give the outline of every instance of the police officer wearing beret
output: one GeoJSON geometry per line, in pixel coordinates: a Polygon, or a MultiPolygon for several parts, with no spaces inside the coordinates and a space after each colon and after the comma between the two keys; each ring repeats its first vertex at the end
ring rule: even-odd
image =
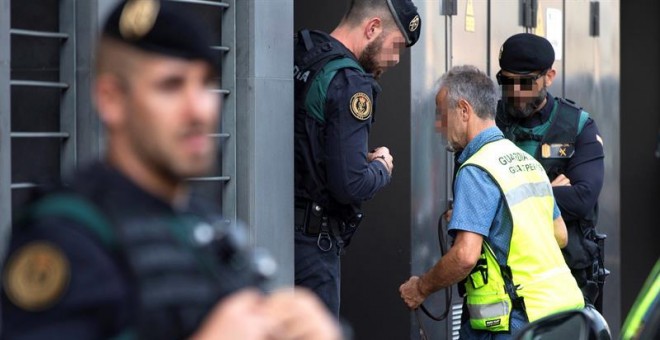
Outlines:
{"type": "Polygon", "coordinates": [[[588,113],[569,100],[554,97],[547,91],[557,72],[552,68],[555,57],[553,46],[544,38],[530,33],[521,33],[509,37],[501,47],[499,58],[500,70],[497,74],[497,80],[502,88],[502,97],[498,108],[497,123],[507,138],[538,160],[544,167],[553,187],[553,192],[568,229],[569,243],[563,250],[565,259],[584,294],[586,300],[601,310],[602,286],[608,272],[603,268],[602,243],[604,236],[597,234],[595,228],[597,220],[597,200],[603,184],[604,172],[604,162],[603,141],[599,134],[597,126],[588,113]]]}
{"type": "Polygon", "coordinates": [[[362,220],[361,204],[390,182],[393,168],[393,159],[388,147],[368,148],[368,136],[376,113],[376,101],[380,88],[376,80],[388,68],[397,64],[401,50],[414,44],[420,38],[421,20],[411,0],[352,0],[346,14],[332,33],[304,30],[297,33],[294,50],[295,116],[295,283],[314,290],[335,314],[339,315],[340,279],[340,256],[362,220]]]}
{"type": "Polygon", "coordinates": [[[50,193],[35,201],[14,226],[2,277],[2,337],[10,339],[74,339],[123,338],[172,339],[188,338],[237,339],[338,339],[340,335],[335,320],[313,294],[302,291],[294,295],[286,291],[265,295],[255,288],[258,282],[248,258],[231,232],[191,194],[185,178],[205,175],[215,163],[216,144],[209,134],[217,130],[220,106],[218,94],[210,91],[216,84],[216,62],[206,31],[196,25],[193,17],[168,3],[152,0],[129,0],[118,5],[105,24],[96,55],[95,98],[108,141],[106,157],[77,175],[69,188],[50,193]]]}

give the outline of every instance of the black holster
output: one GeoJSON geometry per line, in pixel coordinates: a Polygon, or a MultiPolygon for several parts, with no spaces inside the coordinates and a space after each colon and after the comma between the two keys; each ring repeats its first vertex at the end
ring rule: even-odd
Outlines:
{"type": "Polygon", "coordinates": [[[568,237],[568,244],[562,251],[566,262],[570,269],[584,295],[586,302],[594,306],[599,312],[602,311],[602,293],[605,280],[609,272],[604,266],[604,241],[607,235],[597,233],[593,224],[583,221],[572,221],[567,223],[568,237]]]}

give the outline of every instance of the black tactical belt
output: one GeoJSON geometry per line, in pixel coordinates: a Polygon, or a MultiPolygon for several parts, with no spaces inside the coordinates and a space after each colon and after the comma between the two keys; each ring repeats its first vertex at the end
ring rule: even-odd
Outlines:
{"type": "Polygon", "coordinates": [[[331,216],[327,216],[324,209],[316,203],[311,202],[296,202],[295,213],[295,228],[306,236],[313,237],[317,237],[317,245],[323,251],[329,251],[333,246],[332,238],[336,241],[339,254],[343,253],[343,248],[349,244],[351,238],[357,229],[362,218],[362,214],[359,214],[349,222],[331,216]]]}
{"type": "Polygon", "coordinates": [[[309,202],[303,207],[296,203],[295,216],[295,224],[296,230],[301,231],[308,236],[316,236],[323,232],[329,233],[335,236],[341,236],[346,230],[347,224],[343,221],[334,217],[328,216],[325,214],[324,209],[315,203],[309,202]]]}

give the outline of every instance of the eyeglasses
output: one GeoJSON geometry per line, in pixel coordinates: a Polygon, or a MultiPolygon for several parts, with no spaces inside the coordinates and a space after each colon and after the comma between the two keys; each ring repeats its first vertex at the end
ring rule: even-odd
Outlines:
{"type": "Polygon", "coordinates": [[[538,79],[546,74],[546,72],[543,72],[536,75],[527,76],[509,77],[502,74],[502,71],[500,71],[496,74],[496,78],[499,85],[510,86],[518,84],[521,86],[521,89],[531,89],[536,81],[538,79]]]}

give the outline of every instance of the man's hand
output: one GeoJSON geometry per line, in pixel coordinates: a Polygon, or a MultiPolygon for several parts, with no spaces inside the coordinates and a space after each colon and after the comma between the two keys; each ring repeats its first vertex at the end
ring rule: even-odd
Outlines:
{"type": "Polygon", "coordinates": [[[551,183],[551,184],[553,187],[560,186],[571,186],[571,183],[569,179],[563,174],[561,174],[555,178],[551,183]]]}
{"type": "Polygon", "coordinates": [[[209,339],[219,340],[224,339],[231,340],[235,339],[256,340],[264,340],[269,339],[275,330],[276,322],[266,314],[263,306],[265,297],[259,292],[255,290],[243,290],[228,297],[220,301],[204,321],[202,325],[191,338],[204,340],[209,339]]]}
{"type": "Polygon", "coordinates": [[[421,281],[420,277],[416,276],[411,276],[408,281],[401,285],[399,289],[401,297],[406,305],[411,309],[417,309],[423,302],[426,298],[428,296],[422,292],[421,285],[421,281]]]}
{"type": "Polygon", "coordinates": [[[296,288],[295,291],[292,289],[286,289],[277,291],[270,295],[267,300],[265,305],[266,313],[270,319],[274,320],[277,324],[277,328],[271,339],[326,340],[338,340],[342,338],[338,323],[316,296],[304,288],[296,288]]]}
{"type": "Polygon", "coordinates": [[[191,339],[233,340],[237,339],[246,340],[341,340],[342,336],[338,323],[316,296],[304,289],[289,289],[277,291],[269,295],[264,295],[257,291],[248,289],[231,295],[218,303],[191,339]]]}
{"type": "Polygon", "coordinates": [[[367,155],[367,160],[370,162],[375,161],[379,161],[383,163],[386,167],[390,175],[392,174],[393,166],[393,156],[391,156],[389,149],[386,147],[379,147],[370,152],[367,155]]]}

